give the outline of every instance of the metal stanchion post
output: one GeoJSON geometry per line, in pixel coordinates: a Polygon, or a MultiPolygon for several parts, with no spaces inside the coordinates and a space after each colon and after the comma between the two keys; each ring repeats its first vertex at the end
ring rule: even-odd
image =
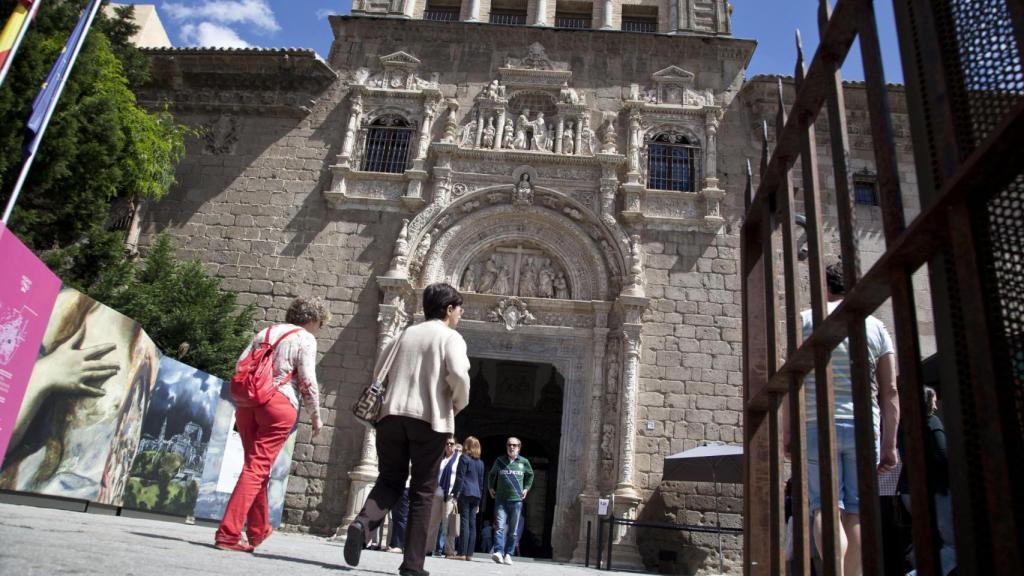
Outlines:
{"type": "Polygon", "coordinates": [[[589,567],[590,553],[591,527],[591,521],[589,520],[587,521],[586,536],[585,563],[585,567],[589,567]]]}
{"type": "Polygon", "coordinates": [[[609,517],[609,529],[608,540],[607,557],[605,565],[605,569],[610,571],[611,569],[612,545],[614,538],[615,515],[611,514],[609,517]]]}
{"type": "Polygon", "coordinates": [[[603,517],[599,516],[598,519],[597,550],[596,561],[596,567],[599,571],[601,568],[602,557],[603,549],[603,528],[602,523],[605,521],[603,517]]]}

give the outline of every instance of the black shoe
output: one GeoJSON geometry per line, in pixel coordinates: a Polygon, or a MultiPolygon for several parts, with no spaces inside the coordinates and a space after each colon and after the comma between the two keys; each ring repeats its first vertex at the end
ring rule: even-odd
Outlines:
{"type": "Polygon", "coordinates": [[[359,562],[362,550],[365,545],[365,541],[364,528],[360,522],[355,521],[348,527],[347,536],[344,548],[344,558],[346,563],[351,566],[357,566],[359,562]]]}
{"type": "Polygon", "coordinates": [[[399,576],[429,576],[429,572],[425,570],[417,570],[406,568],[399,568],[399,576]]]}

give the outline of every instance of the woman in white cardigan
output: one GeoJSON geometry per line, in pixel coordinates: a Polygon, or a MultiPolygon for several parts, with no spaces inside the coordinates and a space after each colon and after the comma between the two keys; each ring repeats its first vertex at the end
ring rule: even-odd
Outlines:
{"type": "MultiPolygon", "coordinates": [[[[399,568],[400,576],[426,576],[427,572],[423,569],[432,499],[438,480],[438,469],[443,456],[447,437],[454,432],[454,417],[469,403],[469,362],[465,341],[455,329],[461,317],[463,299],[455,288],[444,282],[427,286],[423,294],[424,322],[411,327],[381,352],[380,359],[386,358],[392,346],[398,346],[394,362],[388,374],[388,385],[376,431],[379,476],[362,509],[348,529],[344,555],[348,565],[356,566],[369,537],[381,523],[388,511],[401,498],[411,466],[409,489],[410,502],[403,561],[399,568]]],[[[383,360],[379,360],[374,373],[379,372],[383,360]]]]}

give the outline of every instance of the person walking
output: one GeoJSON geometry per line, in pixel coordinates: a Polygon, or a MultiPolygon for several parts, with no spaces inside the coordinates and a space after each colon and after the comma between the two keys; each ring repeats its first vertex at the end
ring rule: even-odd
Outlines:
{"type": "Polygon", "coordinates": [[[460,536],[457,559],[471,560],[476,546],[476,523],[480,508],[481,499],[484,493],[485,468],[481,459],[481,445],[478,439],[473,436],[468,436],[464,443],[465,450],[457,472],[454,489],[461,518],[460,536]]]}
{"type": "Polygon", "coordinates": [[[439,556],[447,554],[453,554],[452,545],[448,544],[450,533],[450,519],[454,512],[455,504],[452,491],[460,455],[454,435],[449,435],[446,441],[444,456],[440,464],[437,486],[432,497],[431,510],[426,552],[439,556]]]}
{"type": "Polygon", "coordinates": [[[424,565],[432,495],[437,487],[439,466],[444,455],[447,437],[454,432],[455,415],[468,404],[470,384],[466,342],[455,329],[462,315],[462,297],[455,288],[445,283],[428,285],[422,294],[425,321],[409,328],[382,351],[375,370],[376,375],[393,346],[397,346],[395,358],[388,377],[388,386],[381,408],[381,418],[376,426],[379,476],[362,509],[347,529],[344,557],[349,566],[357,566],[367,537],[383,520],[388,511],[400,498],[411,469],[409,489],[410,500],[403,561],[399,568],[400,576],[427,576],[424,565]]]}
{"type": "MultiPolygon", "coordinates": [[[[844,339],[834,350],[831,357],[834,393],[835,429],[835,453],[841,527],[839,553],[842,559],[842,576],[858,576],[862,575],[858,480],[854,423],[854,404],[848,339],[844,339]]],[[[870,315],[865,318],[865,324],[872,391],[872,405],[877,471],[880,475],[891,471],[898,462],[896,439],[900,413],[895,372],[895,357],[892,339],[882,321],[870,315]]],[[[821,498],[817,419],[815,393],[815,379],[812,371],[805,381],[807,412],[807,439],[808,489],[815,542],[818,550],[822,550],[821,498]]],[[[826,284],[828,299],[827,313],[834,311],[842,301],[845,289],[841,264],[832,264],[826,267],[826,284]]],[[[809,337],[813,327],[812,311],[806,310],[801,313],[804,339],[809,337]]],[[[783,432],[785,448],[788,454],[790,437],[788,403],[784,403],[783,432]]]]}
{"type": "Polygon", "coordinates": [[[319,407],[319,388],[315,371],[317,344],[315,333],[330,320],[330,314],[321,299],[296,298],[287,309],[285,323],[271,326],[258,332],[240,357],[239,362],[246,358],[255,347],[265,343],[276,343],[273,353],[273,380],[277,391],[269,401],[261,405],[236,407],[236,426],[243,444],[244,464],[215,536],[215,544],[218,549],[251,552],[271,535],[267,489],[272,466],[296,422],[300,397],[311,419],[312,435],[317,436],[323,427],[319,407]],[[240,538],[244,524],[248,542],[240,538]]]}
{"type": "Polygon", "coordinates": [[[520,456],[521,442],[518,438],[510,437],[506,443],[506,455],[499,456],[488,473],[487,482],[489,493],[495,500],[495,540],[491,558],[497,563],[513,565],[512,556],[516,542],[515,534],[522,511],[523,502],[532,486],[534,475],[531,465],[525,457],[520,456]]]}

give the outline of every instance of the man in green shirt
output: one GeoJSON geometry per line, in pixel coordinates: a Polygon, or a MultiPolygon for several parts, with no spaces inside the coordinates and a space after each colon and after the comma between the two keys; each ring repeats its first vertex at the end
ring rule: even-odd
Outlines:
{"type": "Polygon", "coordinates": [[[506,442],[507,455],[500,456],[492,466],[488,474],[487,483],[491,496],[495,498],[496,521],[495,528],[495,542],[491,557],[497,563],[512,565],[511,555],[515,546],[515,533],[522,510],[523,502],[532,486],[534,474],[531,466],[527,459],[519,455],[521,444],[519,438],[511,437],[506,442]]]}

